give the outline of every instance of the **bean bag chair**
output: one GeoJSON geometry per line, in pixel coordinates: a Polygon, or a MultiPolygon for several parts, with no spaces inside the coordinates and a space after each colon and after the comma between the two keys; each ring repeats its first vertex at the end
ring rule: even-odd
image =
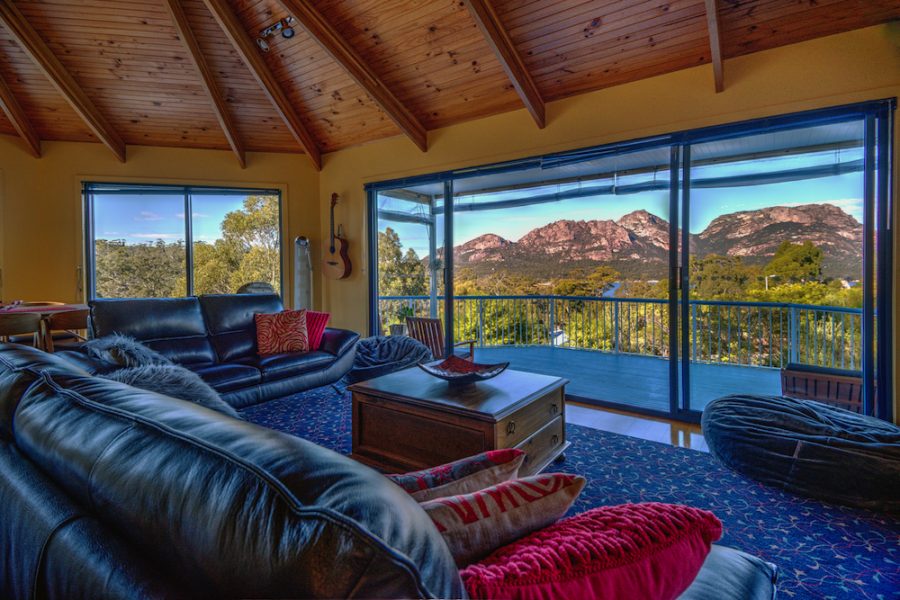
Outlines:
{"type": "Polygon", "coordinates": [[[702,429],[711,453],[726,466],[744,475],[786,491],[833,503],[888,512],[900,512],[900,427],[884,421],[813,401],[774,396],[732,395],[712,401],[702,414],[702,429]]]}
{"type": "Polygon", "coordinates": [[[356,356],[353,367],[346,377],[349,383],[364,381],[410,367],[421,361],[433,361],[433,355],[427,346],[412,338],[405,336],[374,336],[362,340],[358,343],[356,356]]]}

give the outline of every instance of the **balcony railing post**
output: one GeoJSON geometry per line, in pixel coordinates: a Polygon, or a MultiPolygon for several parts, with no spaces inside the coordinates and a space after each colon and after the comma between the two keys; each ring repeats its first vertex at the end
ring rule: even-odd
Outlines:
{"type": "Polygon", "coordinates": [[[550,314],[549,321],[549,335],[550,347],[555,346],[556,342],[555,327],[556,329],[556,311],[555,298],[551,296],[550,301],[549,310],[550,314]]]}
{"type": "Polygon", "coordinates": [[[790,309],[789,330],[790,345],[789,348],[789,363],[799,363],[799,320],[798,309],[792,306],[790,309]]]}
{"type": "Polygon", "coordinates": [[[484,338],[484,298],[478,298],[477,308],[478,312],[478,333],[479,347],[485,347],[484,338]]]}
{"type": "Polygon", "coordinates": [[[697,362],[696,342],[697,328],[697,306],[695,303],[691,303],[691,329],[692,333],[691,350],[691,356],[692,354],[691,362],[697,362]]]}
{"type": "Polygon", "coordinates": [[[619,353],[620,347],[619,335],[620,325],[620,303],[617,299],[613,301],[614,313],[614,340],[613,349],[615,353],[619,353]]]}

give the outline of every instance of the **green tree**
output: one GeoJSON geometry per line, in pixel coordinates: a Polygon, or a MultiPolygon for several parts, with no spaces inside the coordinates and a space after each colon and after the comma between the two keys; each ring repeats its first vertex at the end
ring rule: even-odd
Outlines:
{"type": "Polygon", "coordinates": [[[740,257],[711,254],[704,257],[691,260],[690,265],[690,281],[694,298],[706,300],[745,300],[747,287],[759,277],[759,272],[757,268],[745,264],[740,257]]]}
{"type": "Polygon", "coordinates": [[[824,254],[822,250],[809,241],[805,241],[801,244],[794,244],[788,241],[783,241],[771,261],[763,269],[764,275],[775,276],[779,279],[779,284],[815,281],[822,280],[822,265],[824,254]]]}
{"type": "Polygon", "coordinates": [[[424,263],[412,248],[407,248],[405,254],[398,233],[389,226],[385,231],[378,233],[378,286],[379,294],[383,296],[399,296],[422,295],[428,293],[426,282],[426,267],[424,263]]]}

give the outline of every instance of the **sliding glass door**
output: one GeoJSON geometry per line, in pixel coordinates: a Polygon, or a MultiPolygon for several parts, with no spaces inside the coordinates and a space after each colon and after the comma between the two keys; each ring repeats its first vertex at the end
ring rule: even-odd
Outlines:
{"type": "Polygon", "coordinates": [[[783,368],[837,369],[863,381],[865,411],[876,412],[875,378],[886,384],[889,346],[877,343],[876,330],[889,331],[890,246],[888,180],[891,102],[877,102],[681,133],[369,186],[373,333],[398,332],[407,315],[441,318],[448,341],[475,341],[477,362],[509,361],[514,369],[556,375],[570,379],[566,392],[576,399],[695,421],[709,400],[731,393],[781,394],[783,368]]]}

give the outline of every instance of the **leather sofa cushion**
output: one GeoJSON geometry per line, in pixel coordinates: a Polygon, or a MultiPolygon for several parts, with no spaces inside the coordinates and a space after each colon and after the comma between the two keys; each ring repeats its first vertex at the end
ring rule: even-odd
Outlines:
{"type": "Polygon", "coordinates": [[[218,392],[225,392],[247,387],[260,383],[262,378],[259,370],[253,366],[238,364],[219,364],[200,368],[193,371],[218,392]]]}
{"type": "Polygon", "coordinates": [[[194,297],[180,298],[148,299],[98,299],[91,302],[91,328],[93,337],[101,337],[115,333],[130,336],[159,352],[171,360],[183,365],[207,365],[215,363],[216,357],[212,346],[207,336],[206,326],[198,299],[194,297]]]}
{"type": "Polygon", "coordinates": [[[165,572],[186,586],[186,596],[230,597],[464,597],[461,581],[445,543],[427,515],[403,490],[372,469],[307,441],[208,411],[192,404],[97,378],[43,375],[24,395],[15,412],[15,440],[21,451],[71,496],[138,547],[165,572]]]}
{"type": "Polygon", "coordinates": [[[328,353],[320,351],[297,353],[286,353],[262,356],[241,360],[242,364],[255,367],[261,372],[263,381],[273,381],[317,370],[325,369],[335,361],[335,357],[328,353]]]}
{"type": "Polygon", "coordinates": [[[199,300],[213,345],[220,362],[229,362],[243,358],[257,355],[256,327],[254,317],[255,313],[276,313],[284,310],[280,296],[273,294],[230,294],[228,295],[201,295],[199,300]]]}
{"type": "Polygon", "coordinates": [[[354,349],[360,337],[358,333],[351,331],[342,329],[326,328],[323,335],[321,343],[319,347],[320,351],[327,352],[335,356],[341,356],[354,349]]]}

